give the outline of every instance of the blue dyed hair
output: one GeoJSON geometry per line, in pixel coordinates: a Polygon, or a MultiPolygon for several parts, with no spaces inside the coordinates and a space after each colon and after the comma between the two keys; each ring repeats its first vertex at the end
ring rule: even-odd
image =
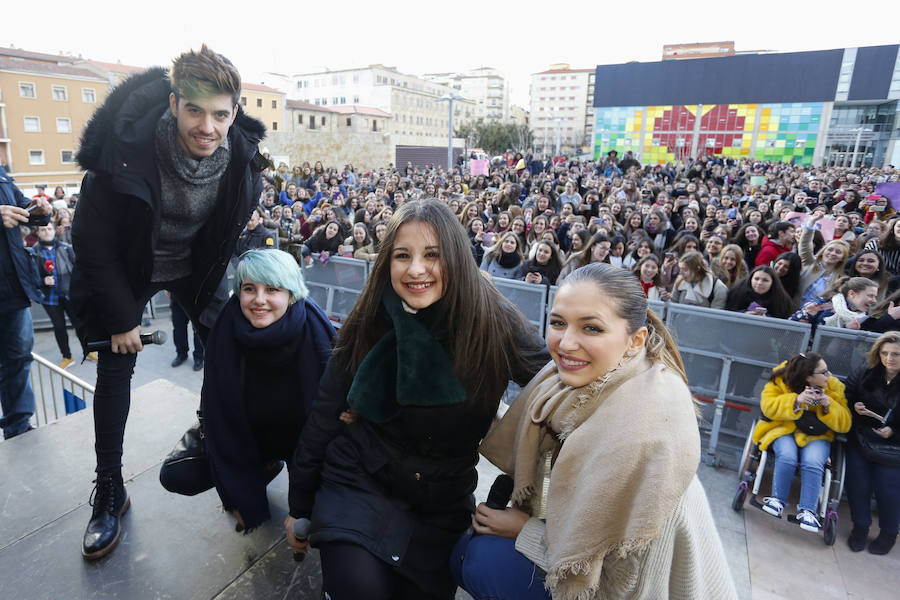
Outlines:
{"type": "Polygon", "coordinates": [[[296,260],[286,252],[274,249],[254,249],[246,252],[242,255],[236,269],[233,289],[235,294],[239,294],[243,282],[254,282],[284,289],[290,293],[292,304],[307,297],[309,293],[300,268],[296,260]]]}

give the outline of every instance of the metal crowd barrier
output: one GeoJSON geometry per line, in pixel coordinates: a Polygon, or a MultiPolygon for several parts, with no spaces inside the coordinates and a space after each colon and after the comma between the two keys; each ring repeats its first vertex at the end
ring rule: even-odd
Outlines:
{"type": "MultiPolygon", "coordinates": [[[[691,390],[703,402],[701,430],[708,438],[703,456],[706,462],[718,464],[724,456],[739,455],[751,423],[759,414],[759,397],[772,369],[788,358],[809,348],[823,355],[833,374],[842,379],[865,363],[865,354],[878,334],[821,326],[817,327],[811,340],[811,327],[804,323],[686,305],[653,301],[649,304],[675,338],[684,361],[691,390]]],[[[312,298],[338,326],[346,318],[360,295],[370,271],[370,262],[350,258],[332,257],[324,263],[314,254],[313,262],[302,270],[312,298]]],[[[528,320],[546,335],[549,314],[558,288],[512,280],[497,278],[493,281],[500,292],[523,312],[528,320]]],[[[152,299],[148,307],[155,317],[168,313],[168,300],[162,292],[152,299]]],[[[49,326],[49,319],[40,305],[32,305],[35,328],[49,326]]],[[[85,383],[83,389],[93,392],[85,383]]]]}
{"type": "Polygon", "coordinates": [[[547,298],[547,286],[509,279],[494,278],[493,283],[502,294],[514,305],[518,307],[529,321],[536,326],[539,332],[545,333],[544,323],[548,305],[547,298]]]}
{"type": "MultiPolygon", "coordinates": [[[[773,368],[788,358],[809,348],[823,355],[836,377],[844,378],[865,362],[865,353],[878,335],[864,332],[820,326],[813,337],[810,324],[674,303],[653,301],[649,304],[674,336],[684,360],[691,390],[701,402],[701,430],[705,439],[704,461],[717,465],[725,458],[735,458],[741,450],[751,423],[759,414],[759,398],[773,368]]],[[[331,318],[339,323],[351,309],[364,284],[368,269],[368,263],[356,259],[332,258],[325,265],[315,259],[312,268],[304,269],[313,297],[331,318]]],[[[558,288],[498,278],[493,281],[500,292],[523,311],[526,317],[546,335],[550,310],[558,288]]]]}
{"type": "Polygon", "coordinates": [[[30,379],[35,398],[36,407],[34,417],[36,426],[45,425],[58,419],[68,413],[83,407],[74,406],[79,399],[85,403],[93,399],[94,387],[77,377],[66,371],[39,355],[32,353],[33,360],[30,371],[30,379]]]}
{"type": "Polygon", "coordinates": [[[331,320],[339,323],[343,321],[356,303],[368,276],[369,268],[367,261],[340,257],[331,257],[324,263],[314,254],[312,263],[302,270],[312,298],[325,312],[331,320]]]}
{"type": "Polygon", "coordinates": [[[812,346],[812,351],[821,354],[825,359],[832,374],[840,379],[844,379],[853,372],[866,365],[866,353],[880,334],[871,332],[857,331],[827,326],[818,326],[812,346]]]}
{"type": "Polygon", "coordinates": [[[703,417],[701,428],[709,437],[704,459],[713,463],[718,463],[717,451],[721,440],[723,447],[740,451],[751,423],[758,414],[759,397],[773,367],[808,347],[811,329],[808,324],[720,310],[670,303],[666,309],[666,326],[675,339],[683,358],[691,390],[696,396],[708,402],[702,409],[703,417]]]}

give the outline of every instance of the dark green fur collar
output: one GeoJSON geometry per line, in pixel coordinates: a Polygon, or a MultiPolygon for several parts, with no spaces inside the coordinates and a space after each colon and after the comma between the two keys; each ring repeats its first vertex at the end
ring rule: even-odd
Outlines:
{"type": "Polygon", "coordinates": [[[423,407],[462,404],[465,400],[465,390],[454,373],[453,366],[440,341],[446,334],[446,324],[440,319],[438,307],[432,306],[412,314],[406,311],[394,290],[388,285],[384,293],[382,302],[393,323],[393,328],[370,350],[358,368],[348,395],[348,404],[366,419],[379,424],[388,421],[397,415],[403,406],[416,406],[423,407]]]}

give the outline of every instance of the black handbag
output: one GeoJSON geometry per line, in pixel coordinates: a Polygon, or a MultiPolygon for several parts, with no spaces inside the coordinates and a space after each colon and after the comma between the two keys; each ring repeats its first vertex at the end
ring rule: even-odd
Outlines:
{"type": "Polygon", "coordinates": [[[214,485],[210,463],[203,438],[201,423],[202,418],[198,410],[198,422],[187,430],[163,462],[159,474],[160,482],[165,489],[171,492],[189,496],[193,496],[211,489],[214,485]]]}
{"type": "Polygon", "coordinates": [[[797,430],[809,436],[819,436],[823,435],[829,431],[829,427],[819,419],[815,411],[804,410],[800,418],[795,422],[797,430]]]}
{"type": "Polygon", "coordinates": [[[888,466],[900,466],[900,444],[896,444],[879,437],[875,433],[864,428],[854,428],[855,439],[860,450],[866,459],[872,462],[888,466]]]}

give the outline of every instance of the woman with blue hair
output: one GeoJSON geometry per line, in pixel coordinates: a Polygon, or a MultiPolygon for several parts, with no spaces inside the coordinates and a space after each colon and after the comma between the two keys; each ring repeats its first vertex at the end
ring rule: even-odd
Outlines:
{"type": "Polygon", "coordinates": [[[265,487],[293,456],[303,426],[319,386],[319,380],[330,357],[334,330],[322,310],[310,300],[300,267],[292,256],[280,250],[249,250],[242,255],[237,265],[232,296],[223,309],[209,335],[201,399],[201,423],[208,460],[208,474],[202,472],[206,461],[197,461],[189,467],[170,463],[163,466],[160,477],[164,487],[174,492],[193,495],[215,486],[225,508],[237,517],[239,531],[252,529],[270,518],[265,487]]]}

